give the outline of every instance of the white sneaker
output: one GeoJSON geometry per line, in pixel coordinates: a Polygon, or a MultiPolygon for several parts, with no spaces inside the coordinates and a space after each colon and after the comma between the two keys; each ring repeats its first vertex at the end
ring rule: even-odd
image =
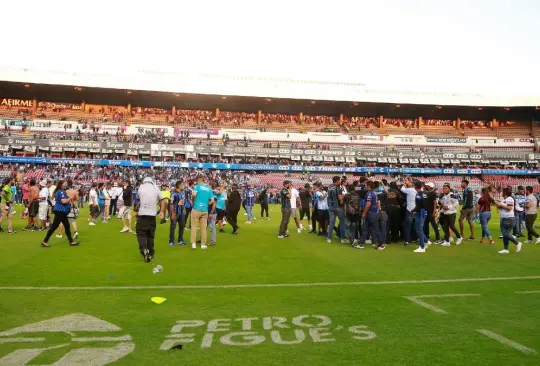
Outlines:
{"type": "Polygon", "coordinates": [[[461,244],[464,239],[465,238],[459,237],[461,238],[457,239],[456,244],[458,246],[461,244]]]}
{"type": "Polygon", "coordinates": [[[372,244],[372,241],[371,240],[367,240],[366,239],[365,244],[372,244]]]}
{"type": "Polygon", "coordinates": [[[422,248],[420,247],[418,248],[412,252],[416,253],[424,253],[426,252],[425,248],[422,248]]]}
{"type": "Polygon", "coordinates": [[[201,249],[207,249],[207,245],[203,244],[201,245],[201,249]]]}
{"type": "Polygon", "coordinates": [[[62,235],[61,234],[57,234],[56,237],[57,238],[62,238],[62,235]]]}
{"type": "Polygon", "coordinates": [[[509,254],[509,251],[505,249],[498,251],[499,254],[509,254]]]}
{"type": "Polygon", "coordinates": [[[451,246],[450,242],[445,241],[440,245],[445,247],[449,247],[451,246]]]}
{"type": "Polygon", "coordinates": [[[454,238],[452,237],[450,237],[450,241],[448,242],[452,243],[454,240],[454,238]]]}
{"type": "Polygon", "coordinates": [[[313,230],[312,225],[309,225],[309,230],[313,230]]]}
{"type": "Polygon", "coordinates": [[[331,239],[327,239],[327,243],[330,244],[332,243],[331,239]]]}
{"type": "Polygon", "coordinates": [[[279,235],[278,238],[279,239],[281,239],[286,238],[282,235],[279,235]]]}
{"type": "Polygon", "coordinates": [[[516,250],[516,252],[520,252],[522,248],[522,244],[520,241],[517,245],[516,250]]]}
{"type": "Polygon", "coordinates": [[[194,243],[192,243],[191,247],[193,248],[191,249],[196,249],[196,244],[194,243]]]}
{"type": "Polygon", "coordinates": [[[358,245],[358,241],[359,240],[355,239],[352,244],[352,246],[354,246],[358,245]]]}
{"type": "Polygon", "coordinates": [[[77,232],[75,232],[73,237],[74,239],[78,237],[79,235],[79,233],[77,232]]]}
{"type": "Polygon", "coordinates": [[[125,227],[119,232],[124,233],[129,231],[129,228],[127,227],[125,227]]]}
{"type": "Polygon", "coordinates": [[[425,244],[428,246],[432,245],[432,243],[429,239],[425,244]]]}
{"type": "Polygon", "coordinates": [[[300,228],[296,230],[298,231],[296,232],[301,233],[302,231],[302,229],[300,228]]]}
{"type": "Polygon", "coordinates": [[[245,224],[251,224],[251,221],[246,221],[245,224]]]}
{"type": "Polygon", "coordinates": [[[302,231],[306,229],[301,225],[299,229],[302,231]]]}
{"type": "Polygon", "coordinates": [[[533,242],[531,240],[527,240],[523,243],[530,244],[533,242]]]}
{"type": "Polygon", "coordinates": [[[247,213],[244,213],[245,216],[247,216],[247,213]]]}
{"type": "Polygon", "coordinates": [[[349,240],[343,239],[341,240],[341,244],[350,244],[349,240]]]}
{"type": "Polygon", "coordinates": [[[535,242],[535,244],[540,244],[540,238],[539,236],[535,242]]]}
{"type": "Polygon", "coordinates": [[[90,221],[89,226],[95,226],[97,225],[93,222],[91,222],[90,221]]]}

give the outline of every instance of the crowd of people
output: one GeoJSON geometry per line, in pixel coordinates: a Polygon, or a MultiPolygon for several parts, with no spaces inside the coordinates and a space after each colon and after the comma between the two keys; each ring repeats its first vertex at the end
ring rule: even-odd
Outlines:
{"type": "Polygon", "coordinates": [[[281,189],[264,185],[254,186],[250,181],[250,176],[226,171],[160,169],[155,171],[126,168],[119,169],[99,168],[99,174],[107,178],[107,182],[93,183],[88,187],[77,183],[83,176],[96,180],[96,172],[84,169],[74,178],[70,168],[52,167],[42,180],[26,179],[17,189],[17,177],[13,176],[6,178],[2,187],[2,214],[0,226],[7,221],[7,233],[14,234],[12,218],[15,204],[21,200],[24,207],[20,217],[29,221],[23,230],[47,232],[40,246],[50,248],[49,240],[54,233],[60,238],[65,234],[70,245],[78,246],[78,219],[87,205],[89,226],[108,223],[115,217],[123,222],[120,232],[136,234],[141,254],[148,263],[155,255],[156,216],[160,215],[161,223],[169,222],[169,246],[190,244],[193,249],[217,245],[217,232],[225,232],[225,224],[231,225],[233,235],[239,234],[238,214],[244,209],[247,225],[255,224],[257,214],[254,210],[257,201],[260,205],[260,218],[269,220],[269,205],[280,204],[282,217],[278,233],[279,240],[289,237],[289,223],[292,218],[299,234],[306,230],[301,221],[308,219],[310,233],[325,238],[330,245],[334,237],[353,248],[362,249],[369,243],[379,250],[384,250],[388,244],[402,241],[405,247],[417,242],[416,253],[424,253],[431,244],[444,246],[459,245],[465,240],[479,239],[480,243],[495,244],[495,239],[489,227],[493,206],[499,210],[501,236],[504,248],[498,253],[509,254],[509,242],[514,243],[518,252],[523,248],[520,239],[527,231],[528,243],[540,243],[540,236],[534,228],[539,200],[532,186],[502,189],[502,198],[491,186],[474,193],[467,180],[461,181],[461,190],[453,190],[449,183],[438,187],[432,182],[423,182],[407,177],[391,181],[362,177],[352,182],[345,176],[334,176],[330,185],[325,185],[312,174],[301,189],[295,188],[291,180],[285,180],[281,189]],[[481,238],[475,238],[474,223],[481,223],[481,238]],[[185,236],[185,230],[191,230],[189,238],[185,236]],[[131,223],[136,216],[135,230],[131,223]]]}
{"type": "Polygon", "coordinates": [[[521,251],[523,243],[517,239],[523,236],[522,230],[527,229],[528,243],[540,244],[540,235],[535,231],[534,224],[537,216],[538,198],[533,192],[533,186],[519,187],[514,192],[510,186],[503,189],[501,199],[496,199],[492,188],[486,187],[477,196],[469,187],[469,182],[464,179],[461,184],[462,191],[461,210],[459,210],[459,196],[447,183],[437,188],[434,183],[415,180],[409,177],[400,182],[377,181],[363,177],[353,182],[348,182],[346,177],[335,176],[331,185],[325,187],[322,183],[308,184],[299,192],[293,186],[291,180],[285,180],[279,194],[282,216],[278,238],[283,239],[289,236],[287,229],[291,216],[294,220],[300,233],[303,229],[300,221],[305,215],[311,222],[310,233],[324,237],[331,245],[334,231],[336,236],[342,243],[361,250],[367,244],[371,244],[379,250],[386,250],[386,245],[403,240],[406,247],[413,242],[419,244],[414,253],[424,253],[430,245],[434,244],[449,247],[455,239],[455,245],[461,245],[464,240],[475,240],[474,223],[475,219],[479,219],[482,233],[479,242],[493,245],[495,242],[489,228],[492,206],[496,207],[500,214],[500,230],[504,248],[497,253],[508,254],[510,241],[515,244],[517,253],[521,251]],[[459,211],[459,229],[456,228],[456,219],[459,211]],[[465,222],[467,222],[470,236],[466,235],[465,222]],[[433,242],[430,234],[430,227],[433,231],[433,242]],[[297,207],[301,207],[299,217],[297,213],[297,207]]]}

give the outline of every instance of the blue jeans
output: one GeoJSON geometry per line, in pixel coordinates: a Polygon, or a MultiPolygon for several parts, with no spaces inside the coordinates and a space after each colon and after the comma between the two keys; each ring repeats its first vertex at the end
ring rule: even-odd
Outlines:
{"type": "Polygon", "coordinates": [[[488,224],[491,218],[491,212],[489,211],[481,211],[479,214],[480,221],[482,229],[482,238],[491,238],[491,234],[489,230],[488,224]]]}
{"type": "Polygon", "coordinates": [[[170,222],[169,243],[176,243],[175,240],[175,233],[177,225],[179,226],[178,241],[178,243],[184,243],[184,238],[183,238],[185,227],[185,217],[182,215],[177,215],[176,220],[170,220],[170,222]]]}
{"type": "Polygon", "coordinates": [[[330,208],[329,211],[329,216],[328,239],[332,241],[332,234],[334,230],[336,219],[337,218],[339,218],[339,227],[340,235],[342,239],[345,239],[345,217],[344,210],[341,208],[330,208]]]}
{"type": "Polygon", "coordinates": [[[513,229],[515,228],[516,224],[516,218],[501,218],[500,221],[500,229],[503,236],[503,241],[504,249],[508,249],[508,246],[510,241],[517,245],[518,243],[517,239],[512,235],[513,229]]]}
{"type": "Polygon", "coordinates": [[[247,221],[252,221],[252,219],[254,220],[255,218],[253,214],[253,206],[248,206],[246,205],[245,209],[247,213],[247,221]]]}
{"type": "Polygon", "coordinates": [[[388,216],[386,212],[384,211],[380,211],[378,215],[378,222],[379,228],[380,242],[383,244],[387,242],[387,238],[388,234],[387,229],[388,216]]]}
{"type": "Polygon", "coordinates": [[[103,222],[105,218],[105,216],[104,218],[105,212],[105,205],[99,205],[99,215],[101,218],[103,222]]]}
{"type": "Polygon", "coordinates": [[[373,243],[377,242],[381,247],[384,243],[381,238],[379,227],[379,213],[368,213],[363,223],[362,228],[362,236],[360,240],[360,245],[364,245],[367,239],[370,232],[371,232],[371,239],[373,243]]]}
{"type": "Polygon", "coordinates": [[[418,243],[421,248],[424,248],[425,239],[424,232],[424,226],[425,216],[420,213],[416,213],[415,218],[415,230],[418,237],[418,243]]]}
{"type": "Polygon", "coordinates": [[[209,214],[208,217],[208,226],[210,230],[211,236],[211,240],[210,242],[215,244],[216,242],[216,214],[209,214]]]}
{"type": "Polygon", "coordinates": [[[513,234],[516,236],[521,236],[522,234],[522,222],[526,221],[525,220],[524,218],[525,212],[523,211],[519,212],[515,212],[516,217],[514,218],[516,222],[516,223],[513,229],[513,234]]]}
{"type": "Polygon", "coordinates": [[[359,216],[357,215],[347,215],[347,221],[348,231],[347,236],[352,242],[356,239],[358,239],[359,223],[359,216]]]}
{"type": "Polygon", "coordinates": [[[411,229],[413,218],[413,214],[409,210],[405,210],[404,228],[403,229],[405,242],[407,242],[407,243],[411,241],[411,229]]]}

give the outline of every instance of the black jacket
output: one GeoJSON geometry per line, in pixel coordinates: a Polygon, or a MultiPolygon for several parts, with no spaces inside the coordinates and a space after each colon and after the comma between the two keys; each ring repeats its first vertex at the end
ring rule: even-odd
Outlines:
{"type": "Polygon", "coordinates": [[[241,204],[241,198],[240,194],[237,190],[235,191],[231,191],[231,192],[228,197],[227,206],[227,210],[230,211],[236,211],[240,210],[241,204]]]}

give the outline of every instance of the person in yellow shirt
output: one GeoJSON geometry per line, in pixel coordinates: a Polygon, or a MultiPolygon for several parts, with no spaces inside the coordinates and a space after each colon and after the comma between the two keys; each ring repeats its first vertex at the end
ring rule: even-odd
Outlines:
{"type": "Polygon", "coordinates": [[[169,220],[171,216],[170,207],[169,202],[170,204],[171,194],[168,184],[163,184],[161,188],[162,188],[161,193],[163,197],[167,207],[168,215],[166,215],[165,214],[167,222],[169,220]]]}

